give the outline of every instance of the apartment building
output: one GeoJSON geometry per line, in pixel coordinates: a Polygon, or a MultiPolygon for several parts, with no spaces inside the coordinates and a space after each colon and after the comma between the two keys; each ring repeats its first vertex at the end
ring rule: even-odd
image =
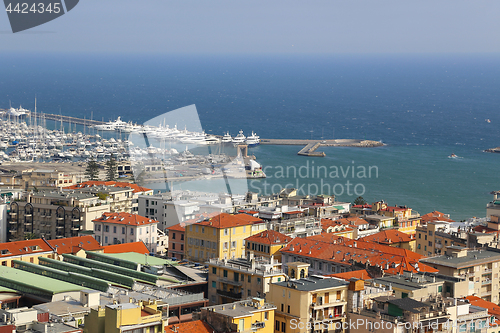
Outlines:
{"type": "Polygon", "coordinates": [[[493,194],[493,200],[487,204],[486,209],[486,217],[490,219],[492,215],[499,216],[500,216],[500,191],[495,191],[493,194]]]}
{"type": "Polygon", "coordinates": [[[207,261],[209,271],[208,280],[209,289],[208,296],[211,304],[221,304],[228,303],[253,297],[265,298],[269,290],[270,283],[284,281],[286,276],[281,269],[281,264],[273,259],[261,258],[256,258],[251,254],[246,258],[239,258],[224,260],[213,258],[207,261]]]}
{"type": "MultiPolygon", "coordinates": [[[[196,314],[196,318],[201,320],[214,328],[210,332],[245,332],[274,333],[275,306],[271,304],[265,303],[265,300],[261,298],[252,298],[252,299],[220,305],[206,307],[201,309],[201,312],[196,314]]],[[[203,327],[201,332],[205,333],[203,327]]]]}
{"type": "Polygon", "coordinates": [[[419,226],[416,230],[416,245],[415,252],[427,256],[443,255],[447,246],[467,246],[467,234],[465,229],[456,229],[452,228],[451,222],[445,221],[438,221],[428,221],[426,225],[419,226]]]}
{"type": "Polygon", "coordinates": [[[247,258],[252,252],[257,257],[263,257],[269,259],[273,258],[279,262],[281,262],[281,254],[280,250],[290,242],[293,238],[273,230],[266,230],[245,239],[246,249],[246,254],[247,258]]]}
{"type": "Polygon", "coordinates": [[[500,250],[494,249],[483,250],[485,249],[473,250],[458,246],[448,246],[444,255],[420,259],[420,262],[438,269],[440,274],[456,277],[465,278],[469,283],[469,295],[473,294],[487,301],[498,303],[499,297],[500,250]]]}
{"type": "Polygon", "coordinates": [[[47,191],[41,191],[34,193],[28,193],[24,201],[11,201],[8,213],[8,240],[12,241],[24,239],[24,234],[33,234],[48,239],[52,239],[77,236],[80,230],[93,230],[92,220],[103,213],[110,210],[110,205],[104,203],[95,195],[88,193],[57,192],[47,191]]]}
{"type": "Polygon", "coordinates": [[[171,258],[175,258],[178,260],[183,260],[185,257],[185,251],[184,253],[185,245],[185,227],[179,223],[173,226],[167,228],[169,238],[168,247],[168,256],[171,258]]]}
{"type": "Polygon", "coordinates": [[[90,309],[90,313],[85,316],[85,323],[84,333],[107,333],[138,332],[163,333],[167,322],[162,316],[162,311],[157,309],[156,301],[140,301],[136,303],[130,303],[114,304],[103,306],[94,307],[90,309]]]}
{"type": "Polygon", "coordinates": [[[266,230],[266,224],[261,219],[245,214],[233,214],[222,213],[218,215],[190,225],[186,225],[185,232],[186,241],[185,246],[185,253],[188,260],[203,262],[210,258],[231,259],[245,257],[245,239],[250,236],[260,232],[266,230]]]}
{"type": "Polygon", "coordinates": [[[110,211],[115,212],[125,212],[138,213],[138,206],[139,196],[149,196],[153,195],[153,190],[133,183],[112,181],[85,181],[66,188],[69,190],[73,190],[82,192],[91,193],[98,195],[103,199],[107,200],[110,207],[110,211]]]}
{"type": "MultiPolygon", "coordinates": [[[[272,282],[267,300],[276,306],[275,317],[275,332],[287,333],[304,332],[309,332],[318,330],[332,332],[343,332],[342,326],[346,319],[348,290],[349,282],[334,278],[317,276],[308,276],[307,271],[304,275],[308,278],[292,279],[285,281],[273,283],[272,282]],[[318,326],[326,322],[328,323],[328,327],[318,326]]],[[[304,263],[298,263],[299,266],[304,263]]],[[[307,266],[303,269],[307,270],[307,266]]]]}
{"type": "Polygon", "coordinates": [[[158,221],[154,220],[135,214],[122,212],[120,213],[103,213],[100,217],[93,220],[94,226],[94,238],[103,246],[114,244],[136,242],[140,241],[144,243],[151,253],[156,253],[157,241],[158,237],[157,230],[158,221]]]}

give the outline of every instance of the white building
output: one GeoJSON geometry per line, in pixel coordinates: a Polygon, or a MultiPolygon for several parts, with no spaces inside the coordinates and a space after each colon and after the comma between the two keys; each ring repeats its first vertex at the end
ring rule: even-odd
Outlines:
{"type": "Polygon", "coordinates": [[[109,245],[142,241],[152,253],[156,253],[157,249],[158,232],[157,231],[159,221],[135,214],[120,212],[122,213],[105,213],[100,217],[92,221],[94,224],[94,238],[103,246],[109,245]]]}

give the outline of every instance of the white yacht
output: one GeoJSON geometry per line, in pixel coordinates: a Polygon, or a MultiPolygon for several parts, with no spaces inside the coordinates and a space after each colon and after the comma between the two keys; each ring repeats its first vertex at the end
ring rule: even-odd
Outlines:
{"type": "Polygon", "coordinates": [[[232,143],[235,144],[244,144],[246,139],[246,137],[244,135],[242,130],[240,130],[238,134],[234,139],[233,137],[232,143]]]}
{"type": "Polygon", "coordinates": [[[233,139],[229,133],[230,132],[226,132],[226,133],[221,140],[222,143],[231,143],[233,139]]]}
{"type": "Polygon", "coordinates": [[[252,131],[252,134],[246,138],[246,144],[250,147],[258,145],[260,142],[260,137],[258,136],[252,131]]]}

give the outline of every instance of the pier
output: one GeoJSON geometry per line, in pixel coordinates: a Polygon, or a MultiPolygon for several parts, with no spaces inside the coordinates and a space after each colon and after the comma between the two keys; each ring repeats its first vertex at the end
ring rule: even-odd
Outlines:
{"type": "Polygon", "coordinates": [[[317,149],[320,147],[321,143],[319,142],[315,143],[310,143],[308,144],[298,152],[298,155],[304,156],[317,157],[323,157],[327,155],[323,152],[316,152],[316,148],[317,149]]]}
{"type": "MultiPolygon", "coordinates": [[[[82,125],[88,125],[90,126],[103,124],[106,122],[95,120],[78,118],[69,116],[52,114],[42,113],[37,113],[35,118],[48,120],[61,121],[67,123],[77,124],[82,125]]],[[[35,117],[35,113],[34,112],[30,112],[24,117],[35,117]]],[[[4,112],[8,110],[4,110],[0,109],[0,112],[4,112]]],[[[2,117],[6,117],[5,113],[2,117]]]]}
{"type": "Polygon", "coordinates": [[[297,154],[303,156],[319,157],[323,157],[327,155],[323,152],[316,152],[317,149],[322,146],[337,147],[377,147],[385,145],[382,142],[370,140],[348,139],[315,140],[287,139],[261,139],[260,144],[267,145],[306,145],[297,154]]]}

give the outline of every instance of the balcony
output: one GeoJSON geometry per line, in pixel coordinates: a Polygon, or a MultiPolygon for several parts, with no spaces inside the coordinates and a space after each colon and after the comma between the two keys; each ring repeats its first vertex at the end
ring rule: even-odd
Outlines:
{"type": "Polygon", "coordinates": [[[78,231],[76,230],[80,230],[80,226],[78,225],[74,225],[76,226],[72,226],[71,230],[78,231]]]}
{"type": "Polygon", "coordinates": [[[324,302],[325,301],[317,302],[319,301],[310,303],[310,307],[314,309],[315,310],[336,306],[340,306],[346,304],[346,302],[341,300],[333,299],[335,300],[330,299],[328,303],[324,302]]]}
{"type": "Polygon", "coordinates": [[[242,286],[242,281],[235,281],[227,278],[219,277],[217,279],[218,283],[219,282],[231,285],[238,286],[242,286]]]}
{"type": "Polygon", "coordinates": [[[63,217],[56,217],[57,220],[62,220],[65,218],[63,217]]]}
{"type": "Polygon", "coordinates": [[[484,285],[488,285],[492,283],[492,280],[484,280],[480,282],[482,283],[480,284],[484,285]]]}
{"type": "Polygon", "coordinates": [[[11,212],[13,211],[9,212],[10,215],[17,215],[17,212],[11,212]]]}
{"type": "Polygon", "coordinates": [[[229,291],[225,291],[217,289],[217,294],[223,297],[231,298],[233,299],[240,300],[242,297],[242,293],[237,293],[229,291]]]}

